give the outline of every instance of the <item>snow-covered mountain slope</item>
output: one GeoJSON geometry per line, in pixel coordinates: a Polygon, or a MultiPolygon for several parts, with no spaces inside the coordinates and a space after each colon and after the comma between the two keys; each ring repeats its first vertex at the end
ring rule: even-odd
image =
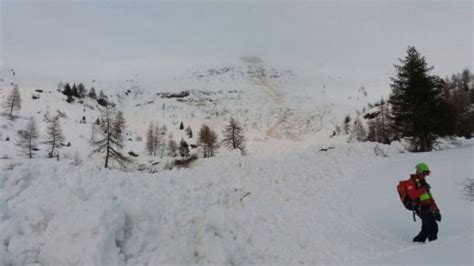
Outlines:
{"type": "Polygon", "coordinates": [[[264,157],[250,155],[243,157],[238,153],[229,153],[198,162],[192,169],[173,170],[154,174],[121,172],[116,170],[100,170],[89,166],[75,167],[64,161],[53,163],[48,159],[2,161],[0,180],[0,265],[21,265],[30,264],[53,265],[165,265],[216,264],[220,265],[373,264],[399,263],[404,264],[472,264],[473,234],[473,216],[472,203],[462,197],[461,180],[473,177],[474,142],[465,142],[463,146],[449,150],[419,154],[401,153],[394,147],[371,144],[340,144],[324,152],[314,144],[300,151],[264,157]],[[410,241],[420,228],[420,222],[413,223],[411,215],[400,203],[395,188],[398,180],[407,178],[416,163],[421,161],[427,162],[433,171],[428,180],[443,215],[438,241],[422,245],[414,244],[410,241]]]}
{"type": "MultiPolygon", "coordinates": [[[[336,98],[338,92],[318,83],[324,81],[311,82],[291,69],[274,67],[259,58],[251,57],[243,57],[234,65],[212,66],[195,70],[184,71],[180,78],[165,80],[160,84],[145,84],[136,76],[114,84],[98,80],[84,81],[62,81],[73,83],[83,82],[87,89],[94,87],[97,92],[103,91],[115,108],[122,111],[126,120],[127,127],[124,153],[133,152],[141,156],[133,158],[136,164],[148,164],[157,160],[147,156],[145,150],[145,134],[150,122],[166,125],[168,132],[177,142],[182,138],[192,144],[196,143],[196,134],[202,124],[208,124],[222,139],[222,131],[231,117],[238,119],[244,127],[247,140],[247,151],[252,154],[270,154],[276,151],[282,152],[311,144],[344,142],[346,138],[329,138],[335,126],[340,124],[345,113],[340,112],[340,108],[349,106],[345,98],[336,98]],[[193,138],[187,138],[182,130],[177,129],[181,122],[190,127],[195,133],[193,138]]],[[[101,114],[102,107],[95,100],[88,97],[78,99],[73,103],[66,103],[66,96],[59,92],[57,83],[51,79],[43,80],[31,80],[12,69],[2,68],[0,72],[0,101],[4,102],[14,84],[19,84],[23,108],[16,114],[19,118],[11,122],[5,114],[0,116],[0,125],[2,129],[0,133],[0,157],[19,158],[17,144],[17,132],[25,127],[30,117],[34,117],[38,123],[41,138],[45,135],[47,118],[61,113],[60,124],[65,132],[66,144],[70,142],[71,146],[63,147],[60,152],[63,157],[70,157],[77,152],[83,158],[93,158],[89,162],[96,162],[96,156],[89,157],[92,149],[89,144],[92,133],[92,125],[101,114]],[[84,118],[87,123],[79,123],[84,118]]],[[[47,155],[46,147],[42,145],[38,154],[42,158],[47,155]]],[[[355,93],[363,97],[360,91],[355,93]]],[[[358,106],[356,102],[351,106],[358,106]]]]}

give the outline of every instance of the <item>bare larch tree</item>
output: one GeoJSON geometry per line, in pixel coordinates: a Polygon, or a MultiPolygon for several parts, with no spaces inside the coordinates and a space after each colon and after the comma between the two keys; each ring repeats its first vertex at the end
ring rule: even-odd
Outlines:
{"type": "Polygon", "coordinates": [[[59,143],[64,141],[64,136],[61,129],[59,121],[59,116],[56,116],[56,117],[52,119],[47,127],[47,131],[46,132],[47,134],[45,143],[51,146],[51,150],[48,154],[49,158],[53,158],[54,156],[54,151],[56,147],[57,147],[59,143]]]}
{"type": "Polygon", "coordinates": [[[246,140],[243,133],[243,128],[241,127],[239,122],[232,117],[231,118],[229,122],[229,123],[225,128],[224,133],[224,137],[222,142],[224,146],[231,150],[235,149],[239,149],[243,155],[245,152],[245,142],[246,140]]]}
{"type": "Polygon", "coordinates": [[[105,168],[109,168],[109,160],[113,160],[120,164],[123,167],[125,167],[125,163],[131,161],[123,155],[122,155],[120,151],[123,147],[123,141],[122,134],[115,131],[119,128],[117,119],[114,121],[112,117],[113,116],[112,112],[108,109],[106,109],[103,114],[101,119],[100,128],[99,132],[102,137],[97,140],[92,142],[96,148],[93,152],[105,153],[105,168]]]}
{"type": "Polygon", "coordinates": [[[37,140],[39,136],[39,135],[36,123],[33,117],[31,117],[30,120],[27,125],[26,129],[18,131],[19,136],[19,140],[17,144],[22,150],[24,154],[26,154],[31,160],[35,154],[36,149],[37,151],[37,140]]]}
{"type": "Polygon", "coordinates": [[[163,129],[158,126],[158,122],[155,126],[153,123],[150,123],[146,136],[146,145],[145,143],[146,149],[150,155],[156,156],[158,150],[161,144],[163,135],[162,131],[163,129]]]}
{"type": "Polygon", "coordinates": [[[217,147],[217,137],[216,133],[212,130],[207,125],[203,125],[200,130],[199,135],[198,142],[201,146],[203,150],[203,154],[204,158],[214,156],[214,152],[217,147]]]}
{"type": "Polygon", "coordinates": [[[13,119],[13,111],[16,110],[20,110],[21,108],[21,99],[19,90],[18,85],[14,85],[12,92],[8,95],[5,104],[4,102],[4,107],[9,113],[10,120],[11,119],[13,119]]]}

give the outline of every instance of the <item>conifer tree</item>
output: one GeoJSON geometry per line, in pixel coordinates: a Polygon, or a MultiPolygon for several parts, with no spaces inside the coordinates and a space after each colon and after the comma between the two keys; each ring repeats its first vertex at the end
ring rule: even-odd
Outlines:
{"type": "Polygon", "coordinates": [[[240,125],[238,121],[236,121],[232,116],[229,122],[229,123],[225,128],[224,133],[224,137],[222,142],[224,146],[231,150],[235,149],[239,149],[243,155],[245,152],[245,138],[243,134],[243,129],[240,125]]]}
{"type": "Polygon", "coordinates": [[[164,155],[166,148],[167,148],[166,141],[164,141],[167,132],[167,128],[166,125],[163,125],[163,126],[160,130],[161,145],[158,146],[161,146],[161,154],[160,158],[162,159],[164,155]]]}
{"type": "Polygon", "coordinates": [[[104,94],[103,90],[100,90],[98,99],[107,99],[107,96],[104,94]]]}
{"type": "Polygon", "coordinates": [[[79,83],[78,87],[77,88],[78,94],[78,98],[83,98],[87,95],[87,91],[84,85],[82,84],[84,83],[79,83]]]}
{"type": "Polygon", "coordinates": [[[49,153],[48,152],[49,158],[53,158],[54,156],[54,151],[60,142],[64,141],[64,137],[60,125],[59,120],[59,116],[57,116],[51,120],[47,128],[47,138],[45,142],[46,144],[51,145],[51,149],[49,153]]]}
{"type": "Polygon", "coordinates": [[[155,151],[154,146],[155,148],[154,137],[154,128],[155,128],[152,122],[151,122],[148,128],[146,135],[146,143],[145,141],[146,150],[148,151],[149,155],[153,155],[155,151]]]}
{"type": "Polygon", "coordinates": [[[159,124],[153,125],[153,123],[150,123],[146,136],[146,149],[149,153],[151,155],[155,156],[161,145],[162,140],[163,136],[162,132],[162,128],[161,128],[157,125],[159,124]]]}
{"type": "Polygon", "coordinates": [[[36,122],[32,116],[29,121],[25,130],[21,130],[17,133],[19,133],[19,141],[17,144],[27,156],[31,159],[35,154],[36,149],[37,151],[37,140],[39,136],[38,130],[37,127],[36,122]]]}
{"type": "Polygon", "coordinates": [[[349,115],[347,115],[344,119],[343,126],[344,132],[345,134],[349,134],[350,129],[350,125],[351,119],[349,115]]]}
{"type": "Polygon", "coordinates": [[[72,96],[77,97],[75,98],[80,98],[79,92],[78,88],[75,83],[74,83],[72,87],[72,96]]]}
{"type": "Polygon", "coordinates": [[[442,105],[441,89],[439,78],[428,73],[434,68],[428,66],[424,57],[413,47],[409,47],[405,59],[399,59],[401,65],[395,65],[397,76],[392,78],[392,93],[389,101],[392,107],[393,128],[402,137],[409,137],[412,151],[431,151],[436,137],[436,132],[440,122],[440,113],[444,109],[442,105]]]}
{"type": "Polygon", "coordinates": [[[72,96],[73,94],[71,87],[69,83],[66,83],[64,86],[64,91],[63,89],[62,93],[67,96],[72,96]]]}
{"type": "Polygon", "coordinates": [[[123,144],[123,133],[125,129],[125,120],[121,111],[117,111],[116,115],[113,122],[113,128],[114,138],[122,144],[123,144]]]}
{"type": "Polygon", "coordinates": [[[93,99],[97,99],[97,95],[94,87],[90,87],[92,88],[90,90],[88,96],[93,99]]]}
{"type": "Polygon", "coordinates": [[[103,113],[101,122],[100,127],[100,132],[101,138],[93,142],[93,144],[96,148],[93,152],[105,153],[105,168],[109,168],[109,160],[113,160],[120,164],[123,168],[125,165],[125,163],[131,161],[120,153],[123,146],[123,142],[120,138],[122,134],[114,131],[118,128],[114,124],[113,113],[107,108],[103,113]]]}
{"type": "Polygon", "coordinates": [[[214,156],[215,150],[217,147],[217,137],[216,133],[212,130],[207,125],[203,125],[200,130],[199,134],[198,143],[202,146],[204,159],[205,158],[214,156]]]}
{"type": "Polygon", "coordinates": [[[19,90],[18,85],[14,85],[13,89],[9,95],[8,95],[5,103],[4,104],[5,109],[9,112],[9,118],[12,119],[13,119],[13,110],[20,110],[21,108],[21,98],[19,90]]]}

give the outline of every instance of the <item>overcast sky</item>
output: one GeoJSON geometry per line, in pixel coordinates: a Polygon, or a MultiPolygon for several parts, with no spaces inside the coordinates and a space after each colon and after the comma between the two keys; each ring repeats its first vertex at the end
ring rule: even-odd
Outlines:
{"type": "MultiPolygon", "coordinates": [[[[414,45],[435,67],[435,73],[443,76],[471,66],[473,58],[473,6],[471,1],[457,2],[445,1],[351,2],[292,2],[240,1],[212,2],[196,1],[190,2],[72,1],[1,1],[1,62],[4,66],[31,74],[48,76],[60,79],[93,77],[113,80],[128,75],[139,73],[149,80],[160,79],[164,75],[171,75],[179,68],[203,64],[238,62],[240,56],[258,56],[281,65],[298,65],[316,71],[320,69],[349,76],[355,73],[365,73],[365,77],[393,74],[393,65],[399,57],[403,57],[408,45],[414,45]]],[[[363,79],[357,85],[364,84],[363,79]]]]}

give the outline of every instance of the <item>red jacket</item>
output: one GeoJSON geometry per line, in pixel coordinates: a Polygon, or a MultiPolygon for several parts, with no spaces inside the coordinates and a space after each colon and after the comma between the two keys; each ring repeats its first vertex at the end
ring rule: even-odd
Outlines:
{"type": "Polygon", "coordinates": [[[422,177],[415,175],[411,175],[409,181],[410,181],[408,185],[407,184],[407,189],[408,197],[412,200],[413,200],[415,205],[424,206],[432,206],[432,205],[436,206],[436,204],[429,191],[429,187],[426,183],[423,177],[422,177]]]}

